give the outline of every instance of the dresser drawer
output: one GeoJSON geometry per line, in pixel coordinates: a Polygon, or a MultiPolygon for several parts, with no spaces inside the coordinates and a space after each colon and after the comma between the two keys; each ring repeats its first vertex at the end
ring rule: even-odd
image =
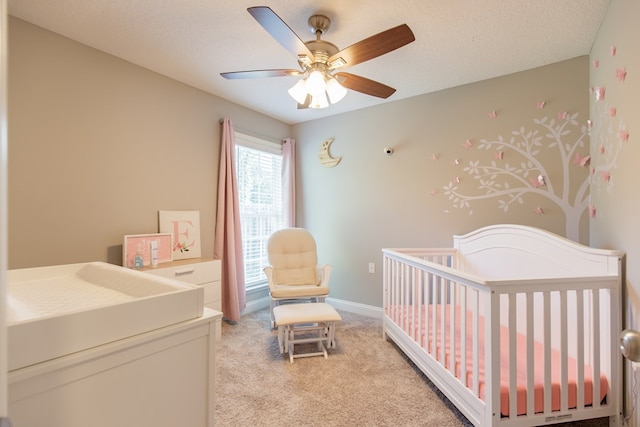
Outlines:
{"type": "Polygon", "coordinates": [[[216,260],[209,260],[209,261],[185,263],[166,263],[171,266],[164,266],[161,263],[156,269],[147,269],[146,273],[183,281],[192,284],[201,285],[205,283],[220,279],[220,262],[216,260]]]}

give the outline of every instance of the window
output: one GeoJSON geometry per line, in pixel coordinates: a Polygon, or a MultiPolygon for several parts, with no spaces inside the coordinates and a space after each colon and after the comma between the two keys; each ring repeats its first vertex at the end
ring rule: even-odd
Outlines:
{"type": "Polygon", "coordinates": [[[250,289],[266,282],[262,268],[269,263],[266,248],[267,240],[273,232],[283,227],[284,217],[282,198],[282,149],[281,144],[267,141],[235,132],[235,138],[236,146],[235,151],[238,186],[239,204],[242,228],[242,238],[246,288],[250,289]]]}

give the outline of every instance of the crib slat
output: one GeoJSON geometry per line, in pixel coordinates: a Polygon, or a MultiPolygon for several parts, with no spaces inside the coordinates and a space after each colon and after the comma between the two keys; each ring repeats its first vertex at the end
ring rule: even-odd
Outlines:
{"type": "Polygon", "coordinates": [[[439,359],[442,366],[445,367],[445,356],[446,352],[445,343],[445,325],[446,319],[445,315],[446,299],[445,278],[440,278],[439,300],[440,316],[440,328],[439,335],[438,339],[440,348],[440,354],[439,359]]]}
{"type": "Polygon", "coordinates": [[[544,336],[543,340],[544,346],[544,414],[551,414],[551,319],[550,296],[550,292],[546,291],[543,294],[543,308],[544,330],[544,336]]]}
{"type": "Polygon", "coordinates": [[[584,328],[584,291],[576,291],[577,319],[577,340],[576,344],[577,350],[576,358],[577,364],[577,409],[580,410],[584,408],[584,328]]]}
{"type": "Polygon", "coordinates": [[[568,407],[568,343],[567,345],[568,335],[567,331],[568,327],[567,322],[567,291],[564,290],[560,292],[560,332],[561,338],[560,355],[561,363],[560,361],[561,369],[561,386],[560,390],[561,394],[561,411],[567,411],[568,407]]]}
{"type": "Polygon", "coordinates": [[[449,338],[448,338],[450,345],[449,356],[450,354],[449,366],[449,370],[451,374],[455,377],[456,373],[456,357],[455,359],[456,351],[456,341],[455,337],[456,317],[455,285],[454,282],[447,280],[448,285],[449,289],[449,326],[450,324],[449,333],[449,338]]]}
{"type": "Polygon", "coordinates": [[[435,304],[432,306],[431,327],[431,349],[430,353],[435,359],[437,356],[437,331],[436,327],[437,317],[436,309],[437,299],[437,292],[439,280],[439,276],[434,276],[434,282],[432,288],[432,297],[431,301],[435,304]]]}
{"type": "Polygon", "coordinates": [[[527,381],[527,415],[531,415],[534,414],[534,366],[534,338],[534,294],[530,292],[525,293],[526,303],[526,349],[527,371],[526,377],[527,381]]]}
{"type": "Polygon", "coordinates": [[[389,300],[389,307],[390,305],[392,319],[394,323],[399,324],[398,320],[397,305],[397,296],[398,272],[398,267],[399,261],[393,260],[390,267],[390,274],[391,278],[390,289],[388,290],[389,300]]]}
{"type": "Polygon", "coordinates": [[[593,352],[593,390],[592,405],[594,408],[600,406],[600,337],[600,295],[598,289],[592,293],[593,299],[593,317],[592,315],[593,322],[591,327],[594,333],[592,333],[593,339],[593,347],[591,351],[593,352]]]}
{"type": "Polygon", "coordinates": [[[402,269],[401,293],[401,297],[400,304],[402,308],[403,316],[403,329],[405,332],[409,330],[408,327],[408,319],[409,317],[406,310],[407,306],[406,296],[407,292],[408,284],[408,272],[409,266],[405,264],[402,269]]]}
{"type": "Polygon", "coordinates": [[[479,338],[478,340],[479,330],[478,326],[480,314],[480,305],[479,303],[480,297],[477,291],[474,291],[475,299],[475,306],[473,310],[473,314],[474,318],[472,324],[472,347],[473,361],[472,359],[473,393],[476,396],[480,396],[479,389],[479,338]]]}
{"type": "Polygon", "coordinates": [[[460,352],[461,356],[460,369],[460,379],[466,387],[468,386],[467,375],[467,304],[467,294],[470,290],[466,287],[462,287],[460,298],[461,317],[460,322],[460,352]]]}
{"type": "Polygon", "coordinates": [[[411,267],[411,295],[410,299],[409,304],[411,308],[411,336],[414,341],[418,343],[419,336],[417,333],[417,311],[419,307],[416,302],[417,300],[417,291],[416,287],[418,286],[418,271],[415,267],[411,267]]]}
{"type": "Polygon", "coordinates": [[[492,379],[486,381],[486,385],[487,392],[485,393],[486,403],[490,409],[490,413],[496,418],[500,418],[500,393],[501,385],[500,380],[501,372],[501,363],[499,355],[501,354],[500,296],[498,293],[492,292],[489,297],[490,301],[484,303],[482,314],[487,321],[485,321],[485,346],[484,350],[485,356],[485,370],[492,379]]]}
{"type": "Polygon", "coordinates": [[[508,322],[509,340],[508,344],[509,366],[509,418],[513,419],[517,417],[517,335],[516,312],[516,295],[511,293],[508,296],[508,311],[509,317],[508,322]]]}
{"type": "Polygon", "coordinates": [[[430,329],[431,319],[429,315],[428,309],[432,304],[432,299],[433,277],[432,273],[426,273],[425,285],[425,289],[424,293],[425,297],[424,318],[424,342],[423,347],[427,353],[431,354],[430,347],[430,329]]]}
{"type": "Polygon", "coordinates": [[[416,285],[417,287],[417,299],[414,303],[414,307],[416,307],[417,313],[416,342],[418,342],[421,347],[423,347],[423,331],[422,327],[423,319],[423,307],[425,307],[423,297],[425,273],[421,270],[418,270],[418,277],[416,285]]]}

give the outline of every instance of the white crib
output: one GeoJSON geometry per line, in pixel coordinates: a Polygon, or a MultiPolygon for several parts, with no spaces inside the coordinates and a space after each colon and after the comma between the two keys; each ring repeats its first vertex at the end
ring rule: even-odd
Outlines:
{"type": "Polygon", "coordinates": [[[475,426],[535,426],[609,416],[610,426],[619,426],[621,421],[621,358],[616,340],[621,327],[621,266],[622,252],[589,248],[542,230],[519,225],[497,225],[483,228],[462,236],[454,236],[454,248],[436,249],[384,249],[384,334],[398,346],[475,426]]]}

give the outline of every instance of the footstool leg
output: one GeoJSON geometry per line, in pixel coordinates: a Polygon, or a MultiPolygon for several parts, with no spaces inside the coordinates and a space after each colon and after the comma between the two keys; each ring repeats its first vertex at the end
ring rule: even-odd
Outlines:
{"type": "Polygon", "coordinates": [[[294,355],[295,338],[295,334],[294,327],[288,327],[288,351],[289,355],[290,363],[293,363],[294,355]]]}
{"type": "Polygon", "coordinates": [[[334,322],[329,322],[328,325],[328,347],[330,348],[334,348],[336,347],[335,340],[335,333],[334,322]]]}
{"type": "Polygon", "coordinates": [[[285,347],[284,338],[284,328],[286,328],[282,326],[278,326],[277,329],[278,340],[280,355],[284,352],[285,347]]]}

